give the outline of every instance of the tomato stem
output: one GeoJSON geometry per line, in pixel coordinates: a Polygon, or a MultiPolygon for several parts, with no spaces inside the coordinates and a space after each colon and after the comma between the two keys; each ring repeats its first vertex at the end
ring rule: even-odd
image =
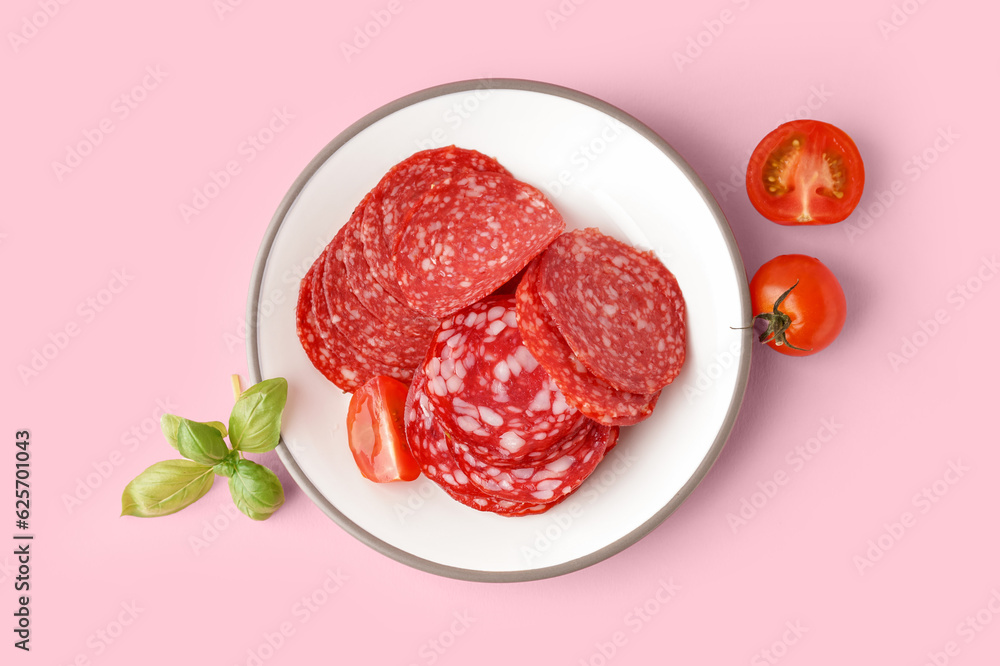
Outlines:
{"type": "Polygon", "coordinates": [[[772,313],[761,313],[756,315],[754,320],[761,319],[767,322],[768,326],[764,332],[760,334],[759,341],[764,344],[773,341],[776,346],[786,346],[797,351],[811,351],[811,349],[798,348],[787,341],[786,332],[791,324],[791,318],[778,308],[799,283],[798,280],[775,301],[772,313]]]}

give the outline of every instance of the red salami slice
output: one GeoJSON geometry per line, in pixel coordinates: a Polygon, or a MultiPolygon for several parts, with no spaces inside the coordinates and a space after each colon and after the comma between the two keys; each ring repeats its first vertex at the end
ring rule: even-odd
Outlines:
{"type": "Polygon", "coordinates": [[[340,379],[333,364],[326,346],[320,335],[316,326],[316,320],[312,306],[312,286],[317,264],[314,263],[300,283],[299,293],[296,310],[296,330],[301,344],[313,366],[329,379],[337,384],[340,379]]]}
{"type": "Polygon", "coordinates": [[[334,325],[347,339],[351,345],[362,351],[364,355],[385,364],[399,368],[401,373],[408,376],[423,359],[433,334],[433,330],[424,330],[420,336],[413,336],[398,326],[391,326],[380,320],[365,308],[349,287],[344,259],[344,244],[348,231],[346,227],[341,229],[326,250],[321,293],[325,295],[326,304],[334,325]]]}
{"type": "Polygon", "coordinates": [[[361,231],[366,260],[375,270],[374,275],[385,290],[399,300],[403,301],[394,266],[390,260],[401,233],[403,220],[411,207],[438,182],[464,171],[480,171],[508,173],[497,161],[479,152],[450,146],[444,148],[421,151],[398,163],[384,176],[373,190],[362,220],[361,231]]]}
{"type": "Polygon", "coordinates": [[[557,237],[565,227],[562,217],[538,190],[507,175],[496,173],[465,172],[437,184],[410,211],[392,259],[406,304],[432,317],[443,317],[471,304],[495,290],[516,274],[557,237]]]}
{"type": "Polygon", "coordinates": [[[550,502],[570,494],[591,474],[603,458],[607,449],[618,437],[618,428],[605,426],[591,422],[574,436],[568,439],[570,446],[566,452],[549,461],[535,464],[515,464],[501,465],[484,462],[473,453],[465,443],[457,439],[451,441],[451,446],[459,466],[472,482],[483,491],[500,499],[523,502],[550,502]]]}
{"type": "Polygon", "coordinates": [[[404,419],[405,433],[409,449],[425,476],[444,489],[464,494],[485,495],[475,490],[470,481],[458,465],[451,450],[444,430],[440,427],[435,413],[436,409],[426,393],[426,381],[418,371],[414,376],[408,393],[404,411],[404,419]]]}
{"type": "Polygon", "coordinates": [[[353,392],[375,375],[387,375],[405,382],[410,380],[412,369],[389,365],[376,359],[369,358],[353,345],[339,328],[329,312],[323,290],[323,275],[327,251],[317,259],[304,280],[300,291],[298,309],[308,309],[308,315],[302,314],[306,321],[305,332],[313,335],[320,342],[320,347],[314,347],[312,354],[306,349],[311,361],[324,375],[344,391],[353,392]]]}
{"type": "Polygon", "coordinates": [[[474,485],[463,471],[451,450],[450,439],[438,422],[436,408],[426,393],[426,382],[418,371],[411,384],[404,412],[404,419],[407,443],[411,453],[420,466],[424,475],[440,487],[455,500],[476,510],[507,516],[518,516],[542,513],[564,500],[568,495],[560,496],[549,502],[519,502],[502,499],[484,492],[474,485]]]}
{"type": "Polygon", "coordinates": [[[526,345],[533,355],[546,369],[569,403],[589,418],[606,425],[631,425],[648,417],[652,412],[659,394],[637,394],[616,390],[593,375],[578,359],[550,318],[536,291],[539,262],[534,262],[528,269],[518,288],[517,295],[517,318],[520,332],[526,345]]]}
{"type": "Polygon", "coordinates": [[[362,307],[387,326],[398,329],[403,336],[424,339],[426,347],[440,323],[437,319],[427,317],[400,302],[378,282],[371,267],[365,259],[363,243],[361,237],[361,219],[370,194],[357,209],[347,225],[343,242],[343,257],[347,273],[347,284],[351,292],[356,296],[362,307]]]}
{"type": "Polygon", "coordinates": [[[546,503],[537,503],[517,502],[501,499],[497,497],[463,493],[444,487],[445,492],[455,500],[471,508],[485,512],[489,512],[508,517],[531,515],[544,513],[569,497],[569,493],[553,501],[546,503]]]}
{"type": "Polygon", "coordinates": [[[620,390],[650,394],[662,389],[678,375],[685,358],[685,303],[676,279],[652,252],[641,252],[594,229],[567,232],[552,243],[541,258],[537,288],[551,318],[579,360],[599,378],[620,390]]]}
{"type": "Polygon", "coordinates": [[[578,411],[569,405],[549,375],[525,347],[517,328],[515,298],[511,296],[491,296],[444,320],[422,366],[428,394],[437,407],[443,428],[467,444],[481,460],[502,462],[544,457],[553,446],[579,428],[587,419],[578,411]]]}

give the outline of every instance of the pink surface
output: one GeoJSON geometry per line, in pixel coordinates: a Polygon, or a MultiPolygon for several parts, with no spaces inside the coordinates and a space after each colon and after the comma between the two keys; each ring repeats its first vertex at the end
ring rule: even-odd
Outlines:
{"type": "MultiPolygon", "coordinates": [[[[13,492],[5,491],[0,572],[4,664],[296,664],[311,663],[430,664],[882,663],[987,665],[1000,660],[1000,599],[996,411],[1000,229],[988,201],[994,189],[998,6],[984,2],[802,2],[738,0],[711,3],[574,1],[275,3],[209,0],[162,3],[9,0],[3,6],[5,103],[4,198],[8,211],[0,222],[0,275],[9,302],[3,328],[3,487],[13,490],[14,431],[29,428],[32,440],[31,653],[14,649],[13,492]],[[815,358],[795,359],[756,349],[746,400],[727,447],[704,482],[674,515],[640,543],[603,563],[557,579],[504,586],[459,582],[412,570],[367,548],[328,520],[280,469],[289,502],[270,522],[257,524],[235,513],[223,483],[186,511],[158,520],[119,518],[121,489],[135,474],[173,453],[152,426],[162,406],[193,419],[221,419],[232,406],[228,375],[247,372],[242,322],[251,267],[264,230],[286,189],[313,155],[355,119],[408,92],[455,80],[489,76],[537,79],[576,88],[624,108],[669,140],[711,187],[731,223],[749,272],[779,253],[818,255],[841,279],[850,307],[841,339],[815,358]],[[740,182],[750,149],[773,127],[796,114],[822,118],[850,132],[866,160],[867,188],[858,210],[847,222],[824,228],[784,228],[766,222],[751,208],[740,182]],[[204,210],[186,220],[180,209],[232,162],[231,175],[204,210]],[[387,24],[355,54],[342,51],[374,14],[387,24]],[[97,146],[66,174],[52,165],[86,137],[97,146]],[[51,357],[35,376],[18,371],[45,349],[51,357]],[[271,124],[275,140],[258,148],[244,142],[271,124]]],[[[279,469],[274,453],[259,458],[279,469]]]]}

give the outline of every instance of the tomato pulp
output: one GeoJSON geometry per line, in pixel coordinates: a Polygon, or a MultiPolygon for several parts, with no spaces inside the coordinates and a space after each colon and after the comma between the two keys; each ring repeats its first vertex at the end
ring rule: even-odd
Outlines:
{"type": "Polygon", "coordinates": [[[746,184],[749,199],[758,212],[771,221],[786,225],[818,225],[836,223],[848,217],[860,200],[864,185],[864,168],[860,154],[855,144],[847,134],[833,125],[815,120],[796,120],[782,125],[767,135],[754,150],[748,166],[746,184]]]}
{"type": "Polygon", "coordinates": [[[771,260],[760,267],[750,283],[751,305],[756,318],[768,322],[768,327],[760,337],[760,341],[785,355],[802,356],[813,354],[829,346],[841,331],[846,319],[846,297],[833,272],[817,259],[803,255],[782,255],[771,260]]]}
{"type": "Polygon", "coordinates": [[[349,445],[359,470],[364,477],[376,482],[408,481],[416,479],[420,473],[420,468],[410,453],[406,442],[403,416],[407,390],[406,385],[390,377],[376,375],[353,394],[348,408],[347,423],[349,445]]]}

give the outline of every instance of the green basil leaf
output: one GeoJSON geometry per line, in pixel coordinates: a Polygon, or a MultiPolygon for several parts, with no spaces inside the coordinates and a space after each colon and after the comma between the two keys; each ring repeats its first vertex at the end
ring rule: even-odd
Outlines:
{"type": "Polygon", "coordinates": [[[127,485],[122,496],[122,516],[154,517],[172,514],[188,506],[204,496],[213,485],[215,475],[212,468],[186,460],[170,460],[157,463],[149,467],[127,485]]]}
{"type": "Polygon", "coordinates": [[[214,471],[218,474],[225,477],[232,477],[236,472],[236,466],[240,459],[241,461],[240,453],[236,451],[230,451],[224,460],[218,463],[214,467],[214,471]]]}
{"type": "Polygon", "coordinates": [[[203,465],[214,465],[222,461],[229,452],[228,448],[220,432],[213,426],[181,418],[178,425],[177,434],[177,449],[185,457],[203,465]]]}
{"type": "MultiPolygon", "coordinates": [[[[177,437],[177,431],[182,418],[169,414],[164,414],[161,418],[161,430],[170,445],[176,449],[178,448],[177,437]]],[[[224,438],[228,435],[226,425],[217,421],[203,423],[212,427],[219,431],[224,438]]]]}
{"type": "Polygon", "coordinates": [[[266,452],[275,448],[279,444],[281,416],[287,397],[287,381],[283,378],[272,378],[261,382],[243,392],[235,404],[230,416],[229,425],[230,439],[234,450],[256,453],[266,452]]]}
{"type": "Polygon", "coordinates": [[[249,460],[241,459],[236,463],[235,472],[229,481],[229,486],[234,502],[239,510],[254,520],[266,520],[285,502],[284,493],[279,479],[271,470],[249,460]]]}

